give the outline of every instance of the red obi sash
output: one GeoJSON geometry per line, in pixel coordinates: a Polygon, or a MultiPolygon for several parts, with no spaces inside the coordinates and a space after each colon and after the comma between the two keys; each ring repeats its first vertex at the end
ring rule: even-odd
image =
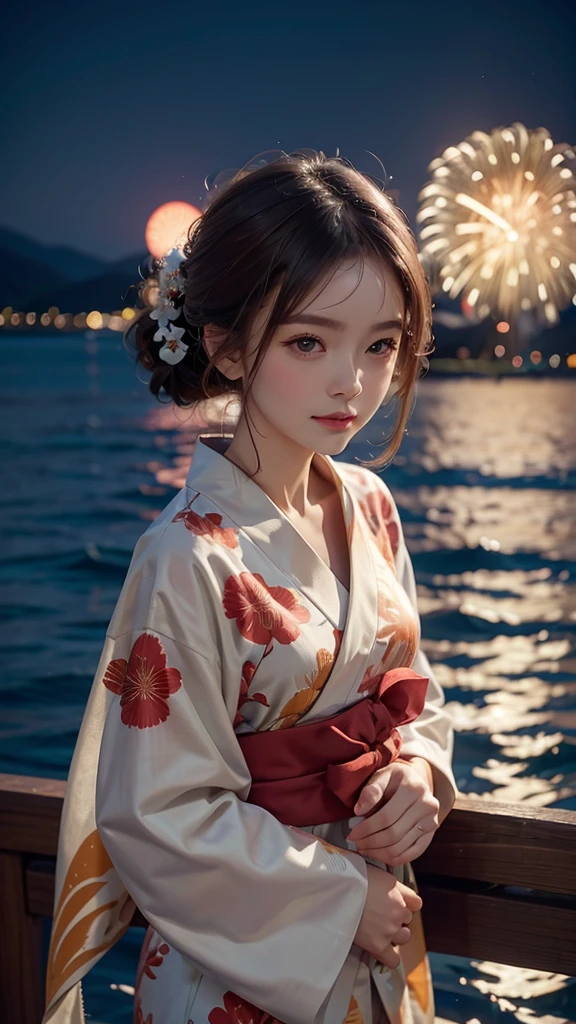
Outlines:
{"type": "Polygon", "coordinates": [[[284,824],[299,826],[328,823],[351,817],[362,787],[373,773],[399,756],[402,741],[397,727],[414,721],[423,711],[429,679],[408,668],[396,668],[385,673],[375,693],[352,704],[327,719],[284,729],[237,735],[253,781],[247,800],[265,808],[284,824]]]}

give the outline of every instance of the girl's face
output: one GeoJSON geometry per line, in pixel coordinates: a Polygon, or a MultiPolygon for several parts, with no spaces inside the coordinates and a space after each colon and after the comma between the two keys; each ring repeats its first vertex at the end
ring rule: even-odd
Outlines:
{"type": "MultiPolygon", "coordinates": [[[[332,455],[339,454],[379,409],[389,389],[401,339],[404,308],[402,289],[392,269],[375,258],[341,265],[320,293],[306,298],[298,312],[276,330],[255,377],[247,401],[251,417],[259,431],[269,438],[275,432],[279,443],[291,442],[309,451],[332,455]],[[325,418],[345,414],[348,418],[343,421],[325,418]]],[[[275,290],[261,308],[255,321],[245,368],[244,381],[253,364],[256,351],[276,295],[275,290]]]]}

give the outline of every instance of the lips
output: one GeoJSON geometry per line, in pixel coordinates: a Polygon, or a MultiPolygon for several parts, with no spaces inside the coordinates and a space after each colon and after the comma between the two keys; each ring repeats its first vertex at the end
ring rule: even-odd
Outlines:
{"type": "Polygon", "coordinates": [[[352,420],[356,418],[357,414],[353,413],[348,414],[331,414],[324,416],[315,416],[311,418],[317,419],[341,421],[346,420],[352,420]]]}

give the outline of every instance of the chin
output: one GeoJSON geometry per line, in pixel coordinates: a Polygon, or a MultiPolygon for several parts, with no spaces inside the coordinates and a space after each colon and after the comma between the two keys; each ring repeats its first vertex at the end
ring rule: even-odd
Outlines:
{"type": "Polygon", "coordinates": [[[328,455],[330,456],[339,454],[344,451],[348,444],[350,443],[351,437],[347,436],[336,436],[332,439],[327,439],[325,443],[316,447],[316,452],[319,454],[328,455]]]}

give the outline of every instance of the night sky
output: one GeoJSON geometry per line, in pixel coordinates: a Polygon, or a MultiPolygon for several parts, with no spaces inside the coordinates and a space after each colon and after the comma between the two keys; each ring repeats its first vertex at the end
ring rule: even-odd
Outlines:
{"type": "Polygon", "coordinates": [[[145,220],[157,205],[176,198],[200,205],[205,175],[241,165],[264,150],[307,147],[345,156],[364,172],[381,175],[376,153],[411,218],[431,159],[472,132],[520,121],[530,128],[547,126],[555,142],[576,142],[576,4],[552,0],[542,3],[499,0],[432,3],[272,3],[99,2],[95,3],[14,3],[2,23],[0,79],[3,99],[0,150],[0,224],[49,243],[65,243],[110,259],[142,251],[145,220]]]}

